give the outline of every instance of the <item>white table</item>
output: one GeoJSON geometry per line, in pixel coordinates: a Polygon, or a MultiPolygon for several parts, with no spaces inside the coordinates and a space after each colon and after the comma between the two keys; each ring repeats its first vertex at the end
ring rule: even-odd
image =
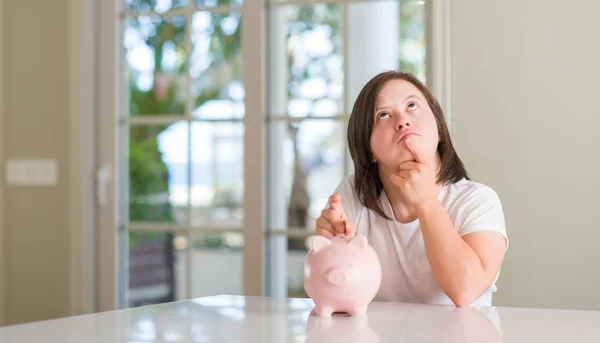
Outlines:
{"type": "Polygon", "coordinates": [[[311,314],[314,305],[310,299],[285,299],[233,296],[217,296],[184,301],[101,313],[0,328],[0,343],[39,342],[51,343],[84,342],[105,343],[112,342],[344,342],[530,342],[600,342],[600,312],[509,308],[494,307],[483,310],[426,305],[372,302],[366,317],[350,317],[339,315],[332,317],[317,317],[311,314]]]}

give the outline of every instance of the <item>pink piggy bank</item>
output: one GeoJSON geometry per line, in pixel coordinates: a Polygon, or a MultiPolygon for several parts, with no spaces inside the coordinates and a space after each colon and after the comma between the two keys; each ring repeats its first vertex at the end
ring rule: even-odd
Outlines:
{"type": "Polygon", "coordinates": [[[353,316],[366,314],[369,303],[373,300],[379,289],[381,282],[381,266],[377,254],[368,243],[365,236],[357,234],[355,237],[337,236],[329,239],[322,236],[314,236],[311,242],[309,251],[304,264],[303,272],[304,288],[308,295],[315,302],[315,311],[318,316],[330,316],[335,312],[342,312],[353,316]]]}

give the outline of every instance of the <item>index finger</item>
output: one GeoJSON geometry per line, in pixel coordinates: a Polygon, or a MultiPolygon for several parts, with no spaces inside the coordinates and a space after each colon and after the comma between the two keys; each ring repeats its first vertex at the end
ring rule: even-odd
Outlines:
{"type": "Polygon", "coordinates": [[[405,139],[405,144],[406,146],[413,155],[417,163],[426,163],[426,161],[425,156],[418,152],[413,145],[413,141],[412,137],[407,137],[409,138],[405,139]]]}
{"type": "Polygon", "coordinates": [[[334,210],[340,215],[340,219],[343,219],[344,212],[342,207],[341,200],[341,195],[336,193],[331,196],[330,195],[329,202],[330,208],[334,210]]]}
{"type": "Polygon", "coordinates": [[[329,204],[332,208],[340,204],[341,202],[341,195],[337,193],[335,193],[329,197],[329,204]]]}

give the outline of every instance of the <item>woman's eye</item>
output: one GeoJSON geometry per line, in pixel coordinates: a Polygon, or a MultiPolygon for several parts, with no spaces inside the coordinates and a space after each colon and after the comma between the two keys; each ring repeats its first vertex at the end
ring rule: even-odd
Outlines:
{"type": "Polygon", "coordinates": [[[416,103],[414,102],[412,102],[408,104],[407,108],[409,111],[416,110],[418,107],[416,103]]]}
{"type": "Polygon", "coordinates": [[[378,119],[384,119],[389,117],[390,116],[387,112],[383,112],[378,115],[378,119]]]}

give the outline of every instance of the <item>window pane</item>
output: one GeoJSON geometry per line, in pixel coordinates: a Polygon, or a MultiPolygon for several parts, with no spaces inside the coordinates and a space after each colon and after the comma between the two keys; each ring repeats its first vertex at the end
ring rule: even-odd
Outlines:
{"type": "Polygon", "coordinates": [[[342,13],[339,7],[321,4],[308,7],[293,7],[287,6],[280,10],[285,13],[285,20],[283,27],[277,28],[271,32],[271,39],[274,41],[280,38],[276,35],[284,35],[285,46],[281,46],[282,50],[275,53],[287,55],[287,85],[279,85],[287,89],[287,105],[285,109],[272,108],[273,115],[282,115],[279,111],[284,110],[287,115],[294,117],[319,116],[330,116],[343,114],[343,64],[341,20],[342,13]]]}
{"type": "Polygon", "coordinates": [[[192,214],[191,222],[193,226],[200,227],[213,226],[235,228],[241,227],[243,219],[244,157],[243,153],[244,127],[242,122],[222,123],[193,122],[192,127],[192,184],[191,188],[192,214]]]}
{"type": "Polygon", "coordinates": [[[194,98],[194,116],[204,118],[241,118],[244,114],[244,89],[241,72],[241,54],[240,37],[241,29],[239,12],[234,12],[227,14],[219,14],[207,12],[198,12],[193,15],[192,26],[192,39],[193,49],[191,59],[190,73],[192,80],[192,94],[194,98]]]}
{"type": "Polygon", "coordinates": [[[180,265],[186,261],[177,251],[176,246],[180,240],[172,233],[166,232],[142,232],[130,231],[129,236],[129,264],[128,268],[129,274],[128,305],[132,307],[150,304],[169,302],[182,299],[185,295],[181,292],[183,284],[177,274],[181,268],[180,265]]]}
{"type": "Polygon", "coordinates": [[[180,234],[164,232],[141,232],[131,231],[130,235],[129,256],[129,306],[135,306],[222,294],[243,295],[243,233],[191,233],[191,242],[186,234],[180,234]],[[189,294],[186,289],[191,286],[189,294]]]}
{"type": "Polygon", "coordinates": [[[171,9],[182,8],[188,5],[188,0],[125,0],[126,4],[128,10],[133,11],[154,11],[160,13],[166,12],[171,9]]]}
{"type": "Polygon", "coordinates": [[[288,243],[287,266],[287,296],[291,298],[304,298],[308,297],[304,288],[303,277],[303,268],[307,253],[308,253],[308,240],[311,238],[290,237],[288,241],[296,243],[293,245],[288,243]]]}
{"type": "Polygon", "coordinates": [[[220,6],[241,6],[243,0],[195,0],[197,8],[215,7],[220,6]]]}
{"type": "Polygon", "coordinates": [[[193,241],[191,247],[192,256],[191,261],[193,267],[191,271],[191,297],[196,298],[208,296],[224,294],[231,295],[243,295],[243,275],[242,271],[243,265],[243,249],[244,241],[242,233],[224,233],[220,234],[216,233],[206,234],[192,233],[193,241]]]}
{"type": "Polygon", "coordinates": [[[186,59],[185,44],[185,17],[180,16],[161,19],[157,16],[144,16],[134,18],[126,18],[125,23],[124,36],[123,40],[125,48],[125,67],[129,85],[129,115],[184,114],[186,109],[185,70],[186,59]]]}
{"type": "MultiPolygon", "coordinates": [[[[300,228],[309,231],[313,231],[315,227],[315,222],[327,200],[344,175],[344,156],[343,149],[345,136],[343,122],[335,120],[323,119],[308,119],[298,123],[276,122],[269,124],[269,138],[275,140],[270,143],[269,160],[270,175],[268,182],[273,227],[278,228],[300,228]]],[[[302,249],[304,245],[302,238],[292,246],[302,249]]]]}
{"type": "Polygon", "coordinates": [[[424,84],[426,73],[425,68],[426,60],[425,21],[425,9],[424,0],[409,0],[405,1],[401,1],[400,8],[400,18],[399,22],[400,28],[400,48],[399,69],[414,73],[424,84]]]}
{"type": "Polygon", "coordinates": [[[185,207],[187,203],[187,188],[188,180],[187,163],[188,137],[189,125],[185,120],[169,125],[134,126],[130,128],[129,165],[129,221],[176,223],[183,224],[185,220],[185,207]]]}

